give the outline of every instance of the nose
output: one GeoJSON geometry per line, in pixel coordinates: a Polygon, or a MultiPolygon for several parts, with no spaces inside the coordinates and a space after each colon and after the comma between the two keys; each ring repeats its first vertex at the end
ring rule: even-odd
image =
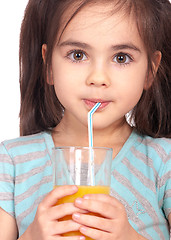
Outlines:
{"type": "Polygon", "coordinates": [[[109,87],[110,85],[110,79],[106,72],[102,69],[94,69],[89,75],[86,80],[86,84],[90,86],[103,87],[109,87]]]}

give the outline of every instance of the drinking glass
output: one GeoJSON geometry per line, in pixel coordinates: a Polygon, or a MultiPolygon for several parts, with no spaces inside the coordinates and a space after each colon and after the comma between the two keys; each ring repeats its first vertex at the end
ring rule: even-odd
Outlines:
{"type": "MultiPolygon", "coordinates": [[[[54,188],[63,185],[78,185],[78,192],[72,195],[67,196],[62,198],[58,200],[57,204],[72,202],[74,202],[76,198],[81,197],[87,194],[110,194],[111,165],[112,161],[112,149],[103,147],[75,147],[68,146],[64,147],[57,147],[53,149],[52,157],[53,167],[53,184],[54,188]]],[[[69,232],[62,235],[67,236],[81,235],[80,232],[69,232]]],[[[64,220],[71,219],[71,216],[67,216],[59,220],[64,220]]],[[[86,237],[86,240],[90,240],[91,238],[86,237]]]]}

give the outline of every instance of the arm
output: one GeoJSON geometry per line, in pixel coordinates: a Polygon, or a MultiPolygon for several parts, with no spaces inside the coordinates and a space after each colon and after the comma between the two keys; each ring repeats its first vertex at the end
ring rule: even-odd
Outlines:
{"type": "MultiPolygon", "coordinates": [[[[29,240],[46,239],[50,239],[61,236],[60,234],[70,231],[78,231],[80,225],[77,223],[71,220],[58,222],[58,218],[59,219],[67,215],[71,215],[75,212],[79,212],[79,209],[74,207],[73,203],[62,204],[56,206],[57,200],[62,197],[76,193],[79,189],[75,188],[73,190],[72,186],[65,186],[54,189],[43,199],[43,201],[39,204],[34,221],[32,222],[24,233],[18,240],[29,240]]],[[[15,218],[14,218],[1,208],[0,209],[0,239],[7,240],[17,240],[18,230],[15,218]]]]}
{"type": "MultiPolygon", "coordinates": [[[[168,217],[170,228],[170,235],[171,233],[171,212],[168,217]]],[[[171,238],[171,235],[170,236],[171,238]]]]}
{"type": "Polygon", "coordinates": [[[7,240],[16,240],[17,238],[17,236],[18,232],[16,223],[15,219],[1,208],[0,209],[0,239],[7,240]]]}
{"type": "Polygon", "coordinates": [[[171,212],[168,217],[170,227],[171,229],[171,212]]]}

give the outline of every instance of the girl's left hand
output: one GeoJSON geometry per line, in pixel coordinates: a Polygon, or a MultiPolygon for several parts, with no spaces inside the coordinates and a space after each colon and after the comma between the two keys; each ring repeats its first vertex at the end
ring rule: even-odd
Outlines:
{"type": "Polygon", "coordinates": [[[89,194],[91,195],[86,195],[82,198],[77,198],[75,202],[75,206],[81,209],[87,210],[98,215],[95,216],[86,214],[74,213],[73,216],[73,220],[82,225],[80,228],[80,232],[85,235],[95,240],[125,240],[141,239],[140,235],[135,231],[129,223],[128,220],[125,208],[117,199],[108,195],[102,194],[89,194]]]}

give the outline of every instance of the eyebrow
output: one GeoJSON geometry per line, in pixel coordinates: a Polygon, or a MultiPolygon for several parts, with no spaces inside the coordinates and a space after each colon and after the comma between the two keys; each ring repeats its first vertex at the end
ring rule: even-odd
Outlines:
{"type": "Polygon", "coordinates": [[[113,45],[112,48],[114,50],[124,50],[128,49],[136,51],[141,52],[141,51],[138,47],[131,43],[124,43],[126,44],[121,44],[113,45]]]}
{"type": "Polygon", "coordinates": [[[91,49],[91,46],[88,44],[83,42],[71,41],[65,41],[60,44],[59,45],[60,47],[67,46],[74,46],[87,49],[91,49]]]}
{"type": "MultiPolygon", "coordinates": [[[[92,47],[88,44],[83,42],[73,41],[67,40],[69,41],[65,41],[59,44],[59,47],[70,46],[71,46],[87,49],[92,49],[92,47]]],[[[111,49],[115,51],[121,50],[125,50],[128,49],[136,51],[141,52],[141,51],[138,47],[131,43],[123,43],[121,44],[112,45],[111,48],[111,49]]]]}

